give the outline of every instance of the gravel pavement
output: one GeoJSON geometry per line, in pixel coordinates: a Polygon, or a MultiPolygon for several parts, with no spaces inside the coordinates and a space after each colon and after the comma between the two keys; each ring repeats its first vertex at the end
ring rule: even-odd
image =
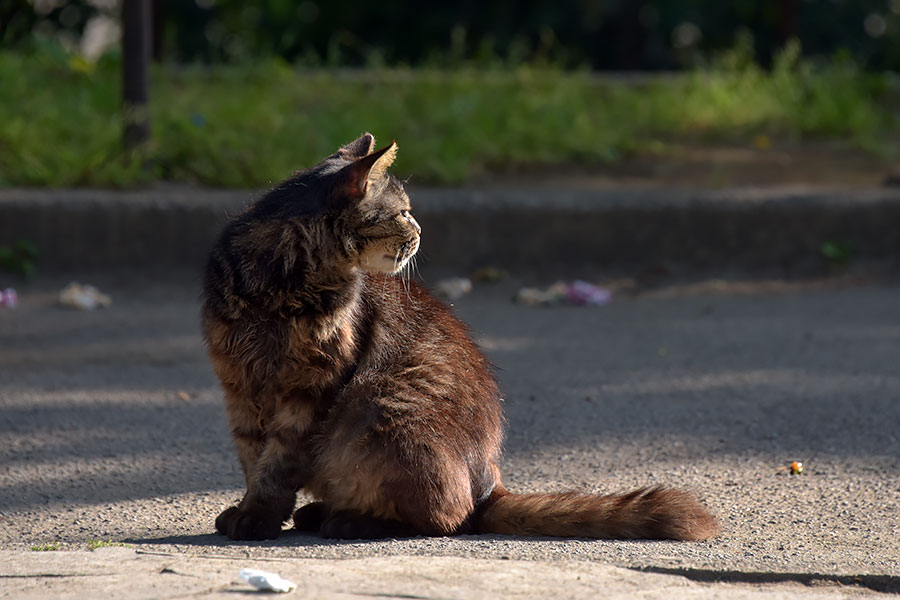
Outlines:
{"type": "Polygon", "coordinates": [[[20,309],[0,311],[0,597],[82,597],[78,590],[106,590],[118,597],[234,596],[238,566],[260,564],[293,576],[312,597],[548,597],[595,597],[599,585],[612,597],[755,597],[759,595],[839,597],[900,592],[900,289],[895,281],[854,285],[765,284],[677,286],[616,300],[603,307],[528,308],[509,301],[520,281],[480,287],[455,305],[499,370],[509,420],[503,481],[513,492],[579,490],[603,493],[654,484],[674,484],[693,490],[723,521],[721,537],[704,543],[602,541],[473,536],[368,542],[329,541],[288,532],[275,542],[232,542],[212,533],[217,512],[241,498],[242,482],[217,385],[199,335],[197,281],[148,282],[102,275],[93,280],[114,298],[112,308],[94,312],[69,311],[54,304],[64,280],[42,280],[20,288],[20,309]],[[125,542],[131,547],[87,551],[89,539],[125,542]],[[804,475],[789,476],[784,468],[796,459],[805,463],[804,475]],[[33,552],[31,547],[56,543],[60,552],[33,552]]]}

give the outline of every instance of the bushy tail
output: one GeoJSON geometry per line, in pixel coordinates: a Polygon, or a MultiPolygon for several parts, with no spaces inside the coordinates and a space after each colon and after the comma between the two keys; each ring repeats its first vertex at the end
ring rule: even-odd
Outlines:
{"type": "Polygon", "coordinates": [[[654,487],[639,489],[628,493],[599,496],[571,492],[552,494],[511,494],[499,489],[485,505],[478,516],[476,528],[481,533],[600,538],[701,540],[713,537],[719,531],[716,519],[691,495],[679,489],[654,487]]]}

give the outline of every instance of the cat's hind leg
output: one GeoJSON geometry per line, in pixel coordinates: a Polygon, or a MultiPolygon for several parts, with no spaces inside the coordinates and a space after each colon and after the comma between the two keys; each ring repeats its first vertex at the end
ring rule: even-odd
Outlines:
{"type": "Polygon", "coordinates": [[[324,502],[316,501],[305,505],[296,510],[293,516],[294,526],[298,531],[319,533],[323,538],[340,539],[371,539],[412,537],[419,534],[413,527],[395,520],[372,517],[350,510],[339,511],[333,514],[324,502]]]}
{"type": "Polygon", "coordinates": [[[294,528],[299,531],[308,532],[319,532],[323,524],[330,515],[330,511],[324,502],[317,501],[309,503],[299,508],[295,511],[293,516],[294,528]]]}
{"type": "Polygon", "coordinates": [[[367,539],[400,538],[413,537],[421,534],[411,525],[395,520],[384,519],[363,515],[354,511],[339,511],[326,519],[321,525],[320,534],[323,538],[342,539],[367,539]]]}
{"type": "Polygon", "coordinates": [[[319,530],[324,538],[367,539],[421,535],[437,536],[454,534],[462,530],[474,509],[473,486],[470,471],[463,458],[437,445],[414,444],[402,439],[388,441],[376,435],[353,439],[340,430],[331,436],[319,462],[320,468],[306,490],[324,501],[331,511],[319,530]]]}

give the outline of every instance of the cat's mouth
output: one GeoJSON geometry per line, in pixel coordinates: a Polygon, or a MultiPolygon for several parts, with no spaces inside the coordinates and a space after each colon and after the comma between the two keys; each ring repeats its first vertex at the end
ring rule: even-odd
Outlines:
{"type": "Polygon", "coordinates": [[[394,256],[385,255],[385,258],[393,263],[394,267],[393,272],[398,272],[404,268],[409,260],[414,256],[418,249],[419,245],[418,238],[407,241],[401,244],[396,255],[394,256]]]}
{"type": "Polygon", "coordinates": [[[403,270],[419,249],[419,239],[413,238],[393,247],[395,252],[390,254],[388,248],[380,247],[378,251],[370,254],[364,254],[361,258],[360,266],[365,270],[369,272],[379,272],[391,274],[395,274],[403,270]]]}

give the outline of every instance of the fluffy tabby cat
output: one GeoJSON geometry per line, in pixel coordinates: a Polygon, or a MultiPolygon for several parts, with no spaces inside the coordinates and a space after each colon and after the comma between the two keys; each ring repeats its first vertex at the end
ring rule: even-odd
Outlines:
{"type": "Polygon", "coordinates": [[[502,434],[501,399],[489,364],[449,309],[419,286],[394,276],[417,251],[421,232],[401,183],[386,172],[398,151],[395,143],[375,152],[373,135],[365,134],[320,163],[280,184],[227,225],[211,254],[205,275],[204,332],[214,368],[220,378],[247,490],[240,504],[219,514],[215,529],[233,539],[255,540],[277,537],[293,511],[300,488],[317,500],[293,513],[295,527],[331,538],[365,538],[480,533],[617,538],[707,539],[716,533],[716,520],[686,492],[658,487],[605,496],[574,493],[513,495],[503,487],[498,466],[502,434]]]}

